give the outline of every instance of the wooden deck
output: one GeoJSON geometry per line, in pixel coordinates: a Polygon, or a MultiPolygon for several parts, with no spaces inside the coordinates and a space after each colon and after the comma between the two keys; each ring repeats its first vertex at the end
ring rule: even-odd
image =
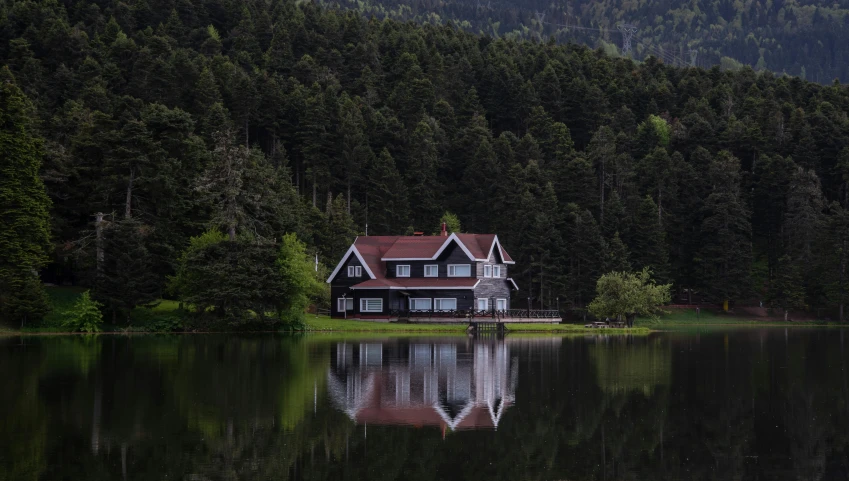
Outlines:
{"type": "Polygon", "coordinates": [[[503,311],[491,311],[402,311],[396,310],[390,311],[388,316],[371,318],[365,317],[356,317],[357,320],[380,322],[396,322],[414,324],[467,324],[471,325],[482,324],[542,323],[552,324],[563,322],[558,310],[542,310],[512,309],[503,311]]]}

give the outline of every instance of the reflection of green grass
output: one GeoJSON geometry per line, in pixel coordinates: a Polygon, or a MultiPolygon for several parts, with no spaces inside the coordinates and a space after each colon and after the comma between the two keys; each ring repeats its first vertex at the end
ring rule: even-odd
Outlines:
{"type": "Polygon", "coordinates": [[[636,327],[628,329],[610,328],[606,329],[586,328],[582,325],[578,324],[523,324],[507,324],[508,330],[512,332],[540,332],[563,333],[579,333],[584,334],[588,333],[601,334],[648,334],[651,330],[646,327],[636,327]]]}

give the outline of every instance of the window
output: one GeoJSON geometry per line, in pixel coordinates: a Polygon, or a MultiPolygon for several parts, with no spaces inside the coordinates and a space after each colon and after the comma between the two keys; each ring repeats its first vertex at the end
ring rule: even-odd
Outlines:
{"type": "Polygon", "coordinates": [[[495,278],[501,277],[501,266],[493,266],[493,277],[497,277],[495,278]]]}
{"type": "Polygon", "coordinates": [[[410,301],[410,310],[431,310],[432,302],[431,298],[412,298],[408,301],[410,301]]]}
{"type": "Polygon", "coordinates": [[[434,298],[436,310],[457,310],[457,300],[453,298],[439,298],[435,299],[434,298]]]}
{"type": "Polygon", "coordinates": [[[362,267],[360,266],[349,266],[348,269],[348,277],[361,277],[362,275],[362,267]]]}
{"type": "Polygon", "coordinates": [[[492,267],[494,266],[489,265],[485,265],[484,268],[484,272],[483,276],[486,278],[488,278],[492,277],[492,267]]]}
{"type": "Polygon", "coordinates": [[[438,265],[425,265],[424,268],[424,277],[438,277],[438,265]]]}
{"type": "Polygon", "coordinates": [[[503,311],[507,310],[507,300],[505,299],[497,299],[496,302],[496,309],[499,311],[503,311]]]}
{"type": "Polygon", "coordinates": [[[397,265],[396,268],[396,277],[410,277],[410,265],[397,265]]]}
{"type": "Polygon", "coordinates": [[[348,311],[354,311],[354,298],[337,298],[337,311],[341,312],[348,311]]]}
{"type": "Polygon", "coordinates": [[[467,264],[465,265],[448,265],[448,277],[471,277],[471,266],[467,264]]]}
{"type": "Polygon", "coordinates": [[[477,310],[488,310],[488,300],[490,299],[484,298],[480,298],[478,299],[477,300],[477,310]]]}
{"type": "Polygon", "coordinates": [[[360,300],[360,312],[382,312],[383,299],[377,298],[364,298],[360,300]]]}

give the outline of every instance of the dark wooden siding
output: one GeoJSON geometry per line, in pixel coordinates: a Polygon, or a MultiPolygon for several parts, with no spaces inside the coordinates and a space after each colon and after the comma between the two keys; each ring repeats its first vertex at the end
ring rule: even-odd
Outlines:
{"type": "Polygon", "coordinates": [[[386,277],[391,278],[396,278],[396,265],[410,265],[410,278],[424,278],[424,265],[438,265],[438,278],[448,278],[448,264],[467,264],[471,266],[471,277],[476,277],[475,270],[475,264],[455,242],[452,242],[443,252],[438,259],[425,261],[392,261],[386,262],[386,277]]]}
{"type": "Polygon", "coordinates": [[[351,286],[369,279],[370,278],[365,268],[353,252],[338,273],[331,281],[331,286],[351,286]],[[362,276],[358,277],[348,277],[347,272],[347,268],[350,266],[358,266],[363,267],[362,272],[362,276]]]}

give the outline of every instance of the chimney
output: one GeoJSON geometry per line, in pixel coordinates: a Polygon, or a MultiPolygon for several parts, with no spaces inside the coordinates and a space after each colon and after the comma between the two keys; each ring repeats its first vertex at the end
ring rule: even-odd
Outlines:
{"type": "Polygon", "coordinates": [[[447,230],[447,226],[445,222],[443,222],[441,226],[441,236],[446,237],[448,236],[447,230]]]}

